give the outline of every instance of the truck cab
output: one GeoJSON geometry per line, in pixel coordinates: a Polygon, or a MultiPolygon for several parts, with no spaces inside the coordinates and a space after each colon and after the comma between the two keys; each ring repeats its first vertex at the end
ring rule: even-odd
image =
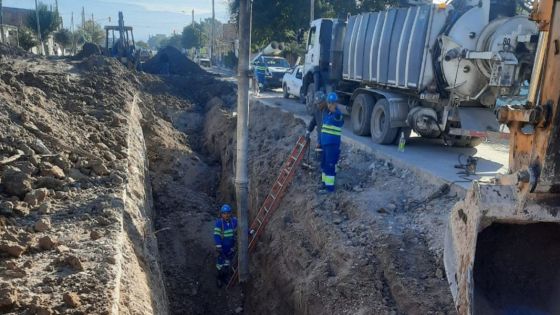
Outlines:
{"type": "Polygon", "coordinates": [[[303,80],[302,93],[306,98],[306,102],[309,108],[312,103],[314,92],[321,89],[333,89],[327,86],[331,85],[334,81],[342,78],[341,68],[342,64],[342,40],[346,26],[346,22],[338,19],[318,19],[311,22],[306,45],[307,47],[303,69],[303,80]]]}

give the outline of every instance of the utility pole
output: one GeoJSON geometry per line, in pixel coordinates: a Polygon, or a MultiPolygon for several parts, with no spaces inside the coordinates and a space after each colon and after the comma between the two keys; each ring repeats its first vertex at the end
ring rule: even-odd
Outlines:
{"type": "Polygon", "coordinates": [[[239,282],[243,283],[249,280],[248,234],[249,227],[248,220],[249,213],[248,204],[248,140],[249,124],[248,120],[249,108],[249,59],[251,39],[251,18],[252,0],[240,0],[239,19],[239,53],[238,76],[238,95],[237,118],[237,148],[236,179],[235,179],[239,228],[238,227],[239,252],[238,256],[239,276],[239,282]]]}
{"type": "Polygon", "coordinates": [[[311,22],[315,19],[314,15],[315,9],[315,0],[310,0],[310,22],[311,22]]]}
{"type": "Polygon", "coordinates": [[[75,54],[76,52],[76,39],[74,23],[74,13],[72,10],[71,17],[71,23],[72,41],[72,54],[75,54]]]}
{"type": "Polygon", "coordinates": [[[194,28],[195,22],[195,11],[193,8],[192,13],[192,24],[194,28]]]}
{"type": "Polygon", "coordinates": [[[82,7],[82,29],[85,30],[85,7],[82,7]]]}
{"type": "Polygon", "coordinates": [[[1,37],[2,43],[6,44],[4,29],[3,16],[3,5],[2,0],[0,0],[0,27],[1,37]]]}
{"type": "Polygon", "coordinates": [[[39,48],[40,50],[40,54],[45,54],[44,44],[42,38],[41,34],[40,21],[40,17],[38,9],[38,4],[37,0],[35,0],[35,11],[37,23],[37,27],[38,39],[40,44],[39,48]]]}
{"type": "Polygon", "coordinates": [[[215,42],[215,0],[212,0],[212,17],[211,36],[210,55],[211,64],[214,60],[214,56],[215,42]]]}

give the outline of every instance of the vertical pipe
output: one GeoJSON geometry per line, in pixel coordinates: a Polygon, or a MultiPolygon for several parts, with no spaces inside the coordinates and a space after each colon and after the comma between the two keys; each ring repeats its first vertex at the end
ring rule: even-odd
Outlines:
{"type": "Polygon", "coordinates": [[[315,11],[315,0],[310,0],[310,23],[315,19],[314,15],[315,11]]]}
{"type": "Polygon", "coordinates": [[[2,43],[6,44],[4,29],[3,16],[3,5],[2,0],[0,0],[0,27],[1,37],[2,43]]]}
{"type": "Polygon", "coordinates": [[[250,28],[251,4],[251,0],[240,0],[239,23],[239,43],[238,88],[237,127],[237,152],[236,175],[235,183],[236,187],[237,206],[239,227],[238,229],[239,251],[238,257],[239,275],[239,282],[243,283],[247,281],[249,277],[248,252],[248,217],[249,213],[248,208],[248,145],[249,83],[249,60],[251,36],[250,28]]]}

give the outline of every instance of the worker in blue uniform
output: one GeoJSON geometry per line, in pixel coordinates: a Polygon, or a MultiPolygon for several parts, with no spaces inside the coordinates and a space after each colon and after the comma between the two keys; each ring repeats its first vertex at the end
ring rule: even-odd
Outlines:
{"type": "Polygon", "coordinates": [[[338,98],[337,93],[332,92],[327,95],[327,101],[328,113],[324,115],[322,124],[320,142],[322,150],[322,159],[321,163],[323,188],[320,191],[321,194],[331,193],[335,191],[336,166],[339,160],[340,154],[340,150],[342,129],[344,122],[343,116],[337,106],[338,98]]]}
{"type": "Polygon", "coordinates": [[[214,228],[214,239],[216,254],[217,284],[220,287],[229,280],[231,268],[231,262],[235,255],[236,243],[237,218],[232,216],[232,209],[230,205],[224,204],[221,208],[220,213],[220,217],[216,220],[214,228]]]}
{"type": "Polygon", "coordinates": [[[253,80],[254,87],[254,92],[256,96],[260,96],[260,91],[265,89],[264,88],[266,83],[266,74],[267,68],[265,62],[261,56],[256,62],[254,66],[254,82],[253,80]]]}
{"type": "Polygon", "coordinates": [[[323,119],[328,113],[326,98],[326,94],[322,91],[318,91],[315,93],[314,104],[314,109],[312,118],[307,128],[306,133],[306,137],[309,142],[310,138],[310,135],[316,127],[317,129],[317,144],[316,151],[321,151],[321,146],[320,142],[323,119]]]}

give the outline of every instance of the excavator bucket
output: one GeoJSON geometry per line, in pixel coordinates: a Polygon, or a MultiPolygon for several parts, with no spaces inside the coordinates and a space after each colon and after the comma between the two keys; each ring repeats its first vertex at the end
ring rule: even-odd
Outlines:
{"type": "Polygon", "coordinates": [[[464,200],[456,204],[452,212],[445,241],[444,260],[447,277],[459,314],[560,314],[560,200],[552,200],[548,203],[541,200],[532,200],[523,205],[519,204],[515,186],[504,186],[475,184],[464,200]]]}
{"type": "Polygon", "coordinates": [[[523,107],[508,105],[498,108],[498,120],[510,128],[510,145],[509,174],[501,176],[492,183],[474,183],[464,200],[456,204],[450,216],[447,233],[445,238],[444,261],[447,276],[458,313],[462,315],[483,314],[494,315],[529,315],[560,314],[560,76],[560,2],[552,0],[534,1],[531,19],[537,22],[540,28],[539,45],[534,64],[527,104],[523,107]]]}

